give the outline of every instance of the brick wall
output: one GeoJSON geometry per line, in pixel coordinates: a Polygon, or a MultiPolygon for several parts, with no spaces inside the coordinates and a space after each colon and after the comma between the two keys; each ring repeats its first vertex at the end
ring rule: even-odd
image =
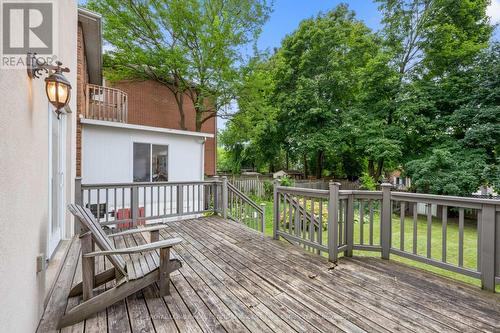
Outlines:
{"type": "MultiPolygon", "coordinates": [[[[180,117],[177,105],[174,96],[170,90],[165,86],[153,81],[121,81],[113,84],[113,87],[125,91],[128,95],[128,123],[133,124],[166,128],[177,129],[181,129],[180,124],[180,117]]],[[[216,138],[208,138],[205,144],[205,175],[215,175],[216,169],[216,138]]],[[[188,131],[195,131],[195,111],[193,105],[187,96],[184,99],[185,123],[188,131]]],[[[216,134],[216,119],[215,117],[203,123],[201,132],[216,134]]]]}
{"type": "Polygon", "coordinates": [[[83,115],[85,112],[86,100],[86,86],[88,82],[88,75],[86,59],[85,54],[85,44],[83,34],[83,30],[80,24],[78,24],[77,47],[77,85],[76,89],[77,103],[77,114],[76,147],[76,176],[81,178],[81,150],[82,130],[82,126],[80,122],[80,115],[83,115]]]}

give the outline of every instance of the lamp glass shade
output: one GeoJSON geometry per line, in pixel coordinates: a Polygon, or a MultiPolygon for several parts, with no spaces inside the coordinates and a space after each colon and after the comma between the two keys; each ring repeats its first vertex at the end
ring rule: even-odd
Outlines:
{"type": "Polygon", "coordinates": [[[67,80],[61,73],[55,73],[45,79],[46,83],[46,93],[50,103],[58,110],[64,108],[69,102],[71,86],[67,80]]]}

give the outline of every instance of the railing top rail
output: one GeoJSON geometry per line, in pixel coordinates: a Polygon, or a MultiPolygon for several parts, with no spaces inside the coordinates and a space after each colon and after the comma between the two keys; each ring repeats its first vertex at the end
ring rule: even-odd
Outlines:
{"type": "Polygon", "coordinates": [[[190,181],[168,182],[139,182],[117,183],[104,183],[82,184],[81,186],[83,189],[90,188],[118,187],[123,187],[146,186],[157,186],[188,185],[195,185],[208,184],[221,183],[217,180],[211,180],[209,181],[190,181]]]}
{"type": "Polygon", "coordinates": [[[277,186],[277,191],[283,193],[293,194],[300,195],[304,195],[314,197],[328,198],[329,196],[329,191],[327,190],[322,190],[305,188],[293,187],[281,186],[277,186]]]}
{"type": "Polygon", "coordinates": [[[442,195],[426,194],[419,193],[399,192],[391,192],[391,198],[397,200],[402,200],[402,201],[410,199],[422,201],[431,201],[436,202],[440,201],[444,202],[455,203],[458,205],[463,204],[481,204],[500,205],[500,200],[496,199],[475,198],[471,197],[463,197],[442,195]]]}
{"type": "Polygon", "coordinates": [[[116,88],[115,88],[104,86],[102,86],[88,83],[87,86],[98,89],[108,90],[115,91],[124,95],[129,95],[124,91],[120,89],[116,88]]]}

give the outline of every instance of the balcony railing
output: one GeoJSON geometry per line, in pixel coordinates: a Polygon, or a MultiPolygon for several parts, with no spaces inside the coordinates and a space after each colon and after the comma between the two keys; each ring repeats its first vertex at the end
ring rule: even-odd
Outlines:
{"type": "Polygon", "coordinates": [[[86,88],[86,101],[85,118],[90,119],[118,122],[127,123],[128,119],[128,97],[126,93],[118,89],[117,89],[90,84],[88,84],[86,88]]]}

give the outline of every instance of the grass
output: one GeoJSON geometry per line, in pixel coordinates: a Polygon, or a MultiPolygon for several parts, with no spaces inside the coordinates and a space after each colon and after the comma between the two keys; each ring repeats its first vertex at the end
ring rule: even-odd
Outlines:
{"type": "MultiPolygon", "coordinates": [[[[464,228],[464,234],[463,267],[475,270],[477,267],[477,226],[475,220],[469,220],[465,219],[464,228]]],[[[478,286],[482,285],[479,279],[473,278],[392,254],[390,259],[415,267],[457,280],[478,286]]],[[[458,265],[459,252],[458,254],[459,235],[458,218],[449,217],[447,227],[446,262],[454,265],[458,265]]],[[[440,219],[433,218],[432,222],[431,245],[431,258],[441,261],[442,257],[442,224],[440,219]]],[[[418,215],[417,224],[417,254],[425,257],[427,254],[427,217],[418,215]]],[[[253,198],[258,204],[265,203],[265,234],[272,237],[273,217],[273,202],[257,198],[253,198]]],[[[404,219],[404,250],[411,253],[413,248],[413,220],[411,216],[404,219]]],[[[401,224],[399,216],[393,215],[392,220],[392,247],[400,250],[400,236],[401,224]]],[[[380,216],[378,212],[374,212],[373,236],[374,244],[376,245],[380,244],[380,216]]],[[[356,207],[355,215],[354,238],[354,244],[360,244],[360,238],[359,207],[356,207]]],[[[369,225],[368,214],[365,213],[363,226],[364,242],[365,246],[369,244],[369,225]]],[[[354,251],[354,256],[362,256],[379,257],[380,253],[376,252],[362,251],[354,251]]],[[[323,243],[327,244],[327,233],[323,232],[323,243]]],[[[496,290],[500,292],[500,286],[497,286],[496,290]]],[[[322,212],[327,212],[326,205],[322,212]]],[[[326,222],[326,215],[322,220],[326,222]]],[[[318,207],[314,211],[319,212],[318,207]]]]}

